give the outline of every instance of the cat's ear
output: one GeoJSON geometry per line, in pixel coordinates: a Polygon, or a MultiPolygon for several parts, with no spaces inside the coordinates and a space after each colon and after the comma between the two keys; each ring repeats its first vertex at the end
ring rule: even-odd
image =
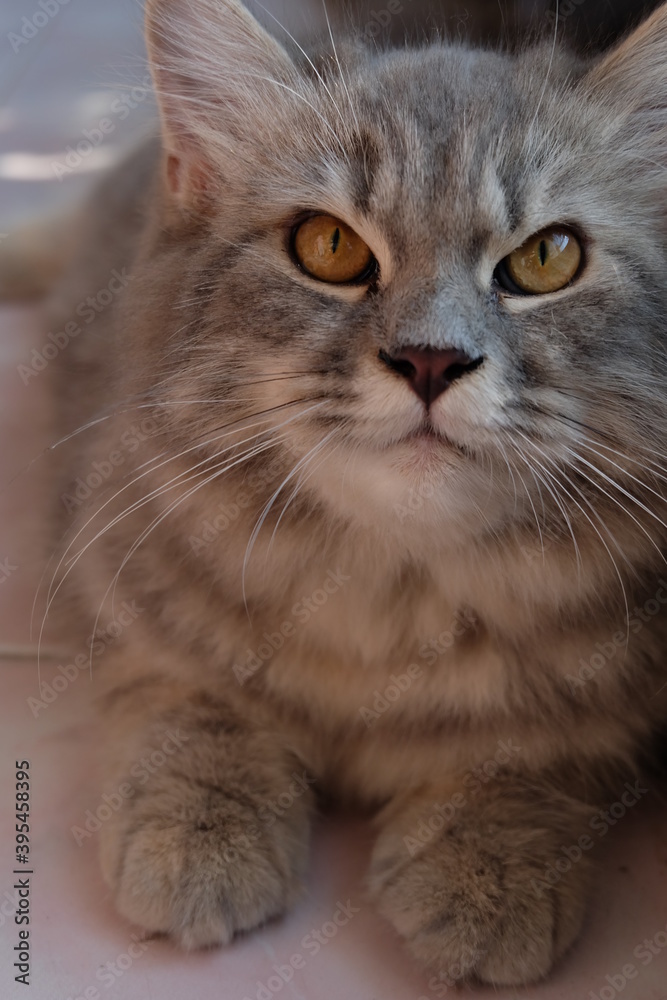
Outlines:
{"type": "Polygon", "coordinates": [[[294,82],[295,66],[285,50],[262,27],[238,0],[148,0],[146,7],[146,34],[150,64],[161,113],[164,142],[166,148],[168,187],[180,202],[191,204],[200,200],[215,183],[217,170],[221,163],[234,162],[239,170],[243,170],[243,160],[252,155],[247,145],[257,144],[269,120],[294,82]]]}
{"type": "Polygon", "coordinates": [[[612,111],[618,129],[617,138],[623,145],[634,142],[641,154],[641,147],[649,147],[657,157],[661,149],[663,161],[667,152],[665,133],[667,126],[667,3],[663,3],[651,16],[601,59],[587,75],[586,84],[596,99],[612,111]]]}

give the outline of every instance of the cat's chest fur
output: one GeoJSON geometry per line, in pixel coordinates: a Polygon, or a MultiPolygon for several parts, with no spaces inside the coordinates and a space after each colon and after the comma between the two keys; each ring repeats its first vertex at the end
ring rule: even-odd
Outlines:
{"type": "Polygon", "coordinates": [[[259,632],[256,653],[267,655],[271,644],[278,645],[278,634],[286,636],[283,646],[271,654],[266,670],[266,684],[286,695],[326,705],[330,718],[339,716],[339,721],[358,722],[362,708],[371,704],[376,692],[390,688],[389,697],[393,700],[397,680],[404,706],[420,704],[426,687],[435,683],[444,702],[454,706],[464,700],[468,709],[480,709],[498,697],[502,671],[499,656],[474,607],[428,572],[407,586],[405,577],[418,574],[415,566],[391,577],[381,572],[375,577],[369,564],[367,573],[355,577],[355,566],[342,564],[309,573],[312,590],[306,585],[293,592],[294,601],[276,631],[259,632]]]}
{"type": "Polygon", "coordinates": [[[559,579],[556,557],[548,591],[534,586],[532,564],[518,548],[513,557],[494,562],[489,556],[479,564],[472,555],[433,551],[430,560],[400,555],[390,547],[357,544],[342,545],[335,555],[314,557],[291,576],[287,563],[279,570],[273,567],[274,579],[284,581],[281,600],[254,620],[235,650],[234,673],[242,685],[258,677],[265,689],[328,726],[352,729],[373,721],[372,712],[389,713],[394,723],[410,725],[429,716],[483,719],[510,710],[510,689],[524,667],[533,666],[553,678],[568,661],[567,653],[562,664],[554,646],[549,657],[531,650],[536,629],[546,630],[561,585],[564,593],[568,581],[559,579]]]}

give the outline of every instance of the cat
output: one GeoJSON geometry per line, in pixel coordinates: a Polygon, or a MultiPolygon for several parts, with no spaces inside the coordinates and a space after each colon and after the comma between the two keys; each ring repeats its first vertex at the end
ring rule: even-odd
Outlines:
{"type": "Polygon", "coordinates": [[[609,45],[634,22],[647,15],[658,5],[655,0],[521,0],[503,5],[495,0],[385,0],[384,4],[369,0],[331,0],[325,6],[314,0],[293,5],[287,3],[275,4],[269,13],[265,5],[248,0],[247,6],[270,28],[276,25],[275,14],[279,14],[279,24],[294,33],[299,42],[327,29],[327,17],[335,33],[352,33],[363,42],[384,44],[388,38],[392,44],[402,46],[407,39],[411,44],[423,42],[433,30],[441,30],[461,41],[496,45],[501,38],[504,45],[512,45],[530,33],[544,28],[548,31],[557,25],[559,40],[565,38],[569,46],[586,52],[609,45]]]}
{"type": "Polygon", "coordinates": [[[521,986],[544,978],[578,936],[591,888],[600,811],[619,801],[627,808],[645,795],[642,761],[665,717],[665,434],[667,430],[664,163],[667,3],[608,52],[587,60],[549,39],[510,53],[442,41],[401,49],[344,41],[308,52],[270,35],[237,0],[149,0],[146,13],[149,57],[161,113],[161,138],[140,149],[100,192],[68,301],[93,312],[60,356],[63,426],[70,435],[61,491],[61,520],[68,531],[51,599],[66,593],[90,645],[103,737],[101,791],[123,800],[100,830],[102,869],[122,917],[191,949],[220,945],[291,908],[304,888],[311,822],[322,795],[371,811],[377,834],[368,879],[369,894],[422,966],[439,979],[521,986]]]}

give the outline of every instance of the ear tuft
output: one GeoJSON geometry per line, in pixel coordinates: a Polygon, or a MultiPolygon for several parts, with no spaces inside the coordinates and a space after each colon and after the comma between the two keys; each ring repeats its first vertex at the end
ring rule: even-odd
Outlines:
{"type": "Polygon", "coordinates": [[[161,113],[164,143],[168,155],[166,173],[168,190],[180,201],[199,201],[213,185],[214,165],[223,156],[244,160],[244,146],[263,130],[267,120],[285,100],[285,94],[294,83],[295,67],[285,50],[260,25],[238,0],[148,0],[146,8],[146,34],[150,65],[161,113]]]}

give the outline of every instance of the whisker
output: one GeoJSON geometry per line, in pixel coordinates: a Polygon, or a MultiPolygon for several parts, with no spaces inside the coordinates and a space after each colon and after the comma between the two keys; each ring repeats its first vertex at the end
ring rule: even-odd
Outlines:
{"type": "MultiPolygon", "coordinates": [[[[564,413],[547,409],[534,403],[530,403],[531,409],[546,417],[560,421],[590,432],[598,446],[607,449],[631,462],[635,462],[643,467],[641,463],[630,455],[625,454],[605,443],[605,440],[619,442],[603,428],[596,427],[564,413]]],[[[667,454],[656,449],[645,445],[638,441],[633,441],[633,447],[645,452],[656,455],[667,463],[667,454]]],[[[558,393],[569,396],[586,402],[585,398],[559,389],[558,393]]],[[[663,471],[667,473],[667,468],[657,463],[651,462],[663,471]]]]}
{"type": "MultiPolygon", "coordinates": [[[[303,487],[310,477],[319,469],[326,459],[332,457],[325,454],[321,461],[315,465],[311,464],[316,456],[319,450],[321,450],[326,442],[326,438],[315,451],[311,453],[310,463],[312,466],[306,475],[299,476],[296,486],[288,498],[280,514],[271,537],[267,551],[270,552],[274,540],[278,529],[289,507],[296,498],[303,487]]],[[[304,470],[308,467],[305,465],[304,470]]],[[[335,447],[339,447],[340,443],[335,447]]]]}
{"type": "MultiPolygon", "coordinates": [[[[76,556],[67,561],[68,571],[79,559],[85,553],[86,549],[121,520],[149,502],[155,497],[165,492],[185,476],[189,476],[197,469],[209,464],[221,455],[243,446],[243,444],[269,433],[267,428],[241,441],[236,443],[212,456],[207,457],[176,476],[127,508],[110,522],[76,556]]],[[[56,571],[56,577],[59,569],[76,540],[97,516],[123,492],[150,474],[153,474],[170,462],[178,459],[209,444],[214,443],[222,438],[231,436],[234,432],[225,432],[183,450],[157,466],[149,469],[119,490],[101,506],[94,513],[71,541],[56,571]]],[[[287,419],[272,429],[278,429],[316,408],[315,406],[287,419]]],[[[266,422],[260,421],[249,425],[248,429],[266,422]]],[[[56,597],[57,589],[53,596],[56,597]]]]}
{"type": "MultiPolygon", "coordinates": [[[[40,645],[48,616],[53,603],[69,574],[91,543],[82,549],[73,560],[69,560],[65,574],[54,590],[53,586],[63,564],[76,541],[94,519],[120,495],[147,475],[156,472],[170,462],[234,433],[229,428],[249,419],[274,413],[289,406],[312,401],[312,398],[295,400],[269,408],[251,416],[240,418],[225,425],[221,428],[223,432],[205,442],[199,442],[156,466],[147,470],[120,489],[96,511],[76,534],[61,557],[53,576],[52,582],[47,593],[47,602],[39,635],[38,646],[40,645]]],[[[177,479],[189,474],[203,465],[209,464],[212,460],[210,456],[195,466],[175,477],[177,479]]],[[[315,405],[277,426],[277,428],[324,404],[327,400],[320,400],[315,405]]],[[[150,500],[150,496],[135,503],[131,509],[136,509],[150,500]]],[[[103,531],[98,533],[93,540],[94,542],[111,527],[107,525],[103,531]]],[[[128,512],[123,512],[123,516],[127,516],[128,512]]],[[[118,515],[114,523],[122,516],[118,515]]],[[[257,436],[268,431],[261,431],[257,436]]],[[[256,423],[250,426],[260,426],[256,423]]]]}
{"type": "MultiPolygon", "coordinates": [[[[245,454],[233,462],[226,464],[190,489],[173,503],[152,522],[140,535],[131,546],[103,596],[95,622],[93,634],[96,632],[103,609],[110,592],[112,592],[112,615],[114,604],[116,587],[123,570],[129,561],[143,543],[158,526],[183,503],[201,489],[234,467],[247,461],[251,458],[278,445],[281,441],[272,441],[267,444],[259,447],[245,454]]],[[[89,665],[92,678],[92,646],[89,665]]]]}
{"type": "MultiPolygon", "coordinates": [[[[649,508],[612,478],[607,475],[575,451],[566,446],[566,450],[575,458],[600,476],[613,487],[635,503],[644,511],[658,522],[662,528],[667,529],[667,524],[649,508]]],[[[644,527],[622,504],[608,493],[597,483],[579,469],[579,473],[630,516],[650,539],[650,536],[644,527]]],[[[658,548],[655,541],[651,539],[654,546],[658,548]]],[[[665,497],[659,497],[664,501],[665,497]]]]}
{"type": "MultiPolygon", "coordinates": [[[[623,473],[643,488],[647,490],[663,502],[667,500],[665,496],[652,488],[645,482],[634,475],[617,463],[600,452],[589,443],[589,438],[579,442],[582,446],[613,466],[623,473]]],[[[629,456],[625,456],[619,452],[615,452],[619,457],[626,458],[631,462],[638,465],[646,471],[649,472],[657,478],[667,481],[664,477],[658,475],[629,456]]]]}
{"type": "MultiPolygon", "coordinates": [[[[139,410],[149,410],[204,403],[232,405],[233,402],[239,402],[238,398],[232,401],[226,398],[211,398],[203,400],[154,401],[130,405],[132,399],[145,398],[155,392],[159,385],[154,385],[146,392],[116,404],[111,413],[99,415],[63,437],[45,449],[13,477],[0,491],[0,495],[7,489],[22,475],[28,472],[33,465],[46,455],[67,443],[78,435],[96,427],[108,420],[139,410]]],[[[247,385],[266,384],[274,380],[296,377],[307,374],[326,374],[325,370],[315,369],[308,372],[297,372],[261,373],[258,381],[246,382],[247,385]]],[[[60,546],[58,545],[44,568],[37,586],[32,603],[30,619],[30,637],[34,635],[34,624],[37,604],[44,580],[60,546]]],[[[131,476],[159,460],[169,453],[164,450],[133,469],[127,476],[131,476]]],[[[52,586],[61,564],[58,565],[47,595],[47,604],[51,593],[52,586]]],[[[61,537],[60,542],[66,537],[68,528],[61,537]]],[[[195,450],[201,445],[195,445],[191,450],[195,450]]],[[[182,456],[186,451],[173,458],[182,456]]],[[[203,442],[202,447],[209,442],[203,442]]],[[[113,502],[114,496],[108,502],[113,502]]],[[[98,512],[105,508],[105,504],[98,512]]],[[[72,542],[76,541],[77,535],[72,542]]],[[[133,484],[129,483],[128,488],[133,484]]]]}
{"type": "MultiPolygon", "coordinates": [[[[539,537],[543,562],[545,559],[545,553],[544,542],[541,527],[535,506],[530,491],[527,487],[525,482],[518,468],[516,468],[516,472],[520,479],[524,489],[524,494],[528,498],[533,514],[539,537]]],[[[502,447],[503,457],[510,470],[510,476],[512,474],[510,464],[504,449],[502,447]]],[[[514,448],[519,453],[518,447],[515,443],[514,448]]],[[[515,510],[516,508],[516,486],[515,488],[515,510]]],[[[513,482],[514,480],[512,475],[513,482]]]]}
{"type": "Polygon", "coordinates": [[[546,91],[556,51],[558,32],[558,22],[559,0],[556,0],[556,18],[554,28],[554,34],[549,62],[543,85],[535,112],[529,128],[526,132],[524,142],[524,146],[531,137],[546,91]]]}
{"type": "MultiPolygon", "coordinates": [[[[337,65],[341,82],[347,98],[350,111],[354,120],[358,138],[361,145],[361,132],[359,123],[351,96],[337,50],[326,4],[326,0],[322,0],[322,4],[325,16],[328,32],[331,42],[335,61],[337,65]]],[[[366,172],[366,179],[368,180],[368,175],[366,172]]],[[[365,162],[366,171],[368,166],[365,162]]]]}
{"type": "Polygon", "coordinates": [[[334,428],[319,445],[312,449],[296,463],[295,467],[283,481],[265,506],[254,528],[246,548],[242,572],[242,588],[246,612],[250,618],[247,600],[247,595],[245,585],[248,564],[257,538],[266,519],[276,499],[286,484],[307,461],[315,449],[323,445],[337,432],[338,428],[334,428]]]}
{"type": "Polygon", "coordinates": [[[518,497],[516,483],[513,471],[501,440],[497,438],[497,442],[508,470],[514,490],[514,512],[516,516],[518,501],[518,497]]]}
{"type": "MultiPolygon", "coordinates": [[[[630,627],[630,620],[629,607],[625,585],[617,563],[610,549],[599,530],[582,506],[565,488],[560,480],[556,480],[559,484],[562,492],[576,505],[598,536],[610,559],[620,583],[626,614],[626,651],[629,645],[630,627]]],[[[571,480],[563,470],[557,467],[559,472],[569,484],[579,495],[600,523],[604,529],[625,563],[632,570],[632,565],[608,527],[585,495],[571,480]]],[[[556,466],[555,461],[526,436],[518,432],[527,443],[541,454],[550,465],[556,466]]],[[[553,472],[548,474],[552,480],[556,478],[553,472]]]]}
{"type": "MultiPolygon", "coordinates": [[[[577,570],[579,581],[581,577],[581,573],[583,566],[583,561],[570,516],[559,495],[557,489],[558,484],[562,487],[537,459],[533,459],[542,471],[542,475],[534,469],[532,464],[513,441],[518,454],[522,457],[533,475],[538,477],[551,497],[552,497],[562,516],[573,543],[577,564],[577,570]]],[[[527,440],[529,447],[531,442],[527,440]]]]}
{"type": "MultiPolygon", "coordinates": [[[[257,80],[277,87],[289,93],[307,106],[316,116],[334,138],[341,150],[346,161],[348,160],[347,153],[339,137],[329,122],[319,110],[302,94],[282,81],[256,73],[237,71],[236,76],[257,80]]],[[[181,93],[177,95],[162,95],[172,99],[176,97],[180,102],[186,102],[203,107],[208,110],[211,102],[181,93]]]]}
{"type": "Polygon", "coordinates": [[[280,20],[267,8],[263,4],[256,0],[257,6],[261,8],[281,29],[299,50],[306,60],[312,69],[320,83],[326,92],[344,127],[347,128],[347,123],[340,109],[324,79],[310,57],[294,36],[280,20]]]}

